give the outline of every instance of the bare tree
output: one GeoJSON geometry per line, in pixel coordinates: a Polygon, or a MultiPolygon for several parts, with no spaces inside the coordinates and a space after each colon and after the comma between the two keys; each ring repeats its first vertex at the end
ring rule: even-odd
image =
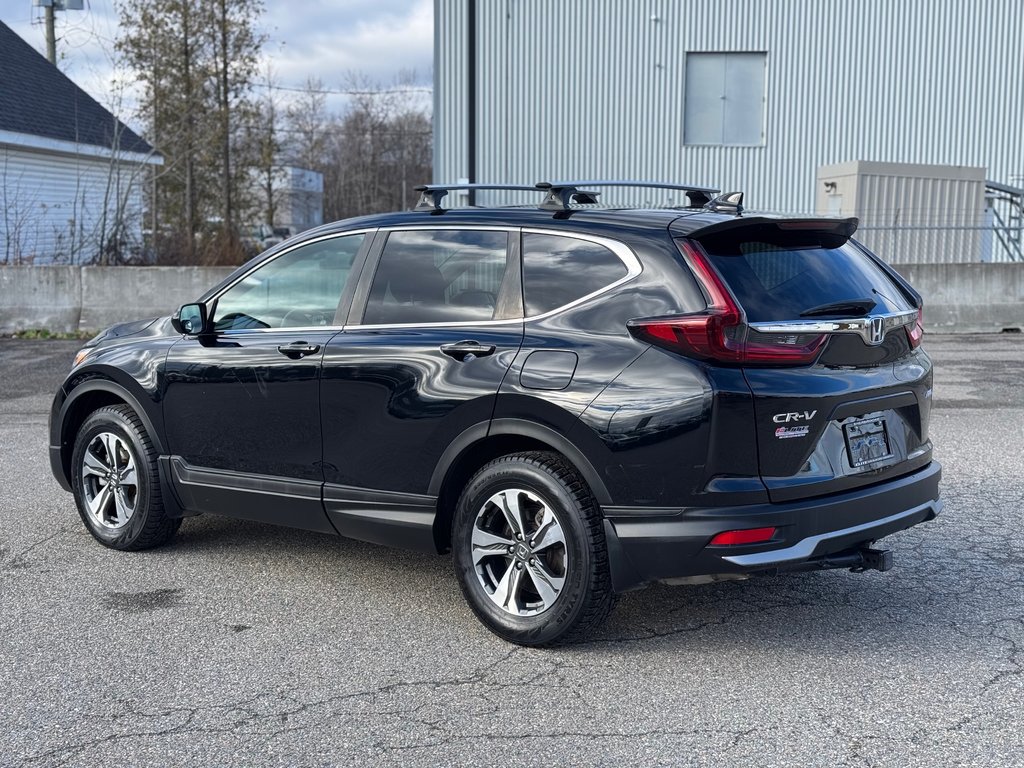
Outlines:
{"type": "Polygon", "coordinates": [[[431,119],[426,107],[409,86],[415,82],[415,73],[407,73],[400,76],[391,87],[383,87],[360,75],[350,75],[345,88],[352,93],[348,109],[328,126],[327,153],[323,167],[325,190],[325,213],[328,218],[338,218],[410,207],[413,201],[415,185],[430,180],[432,160],[431,119]]]}
{"type": "Polygon", "coordinates": [[[253,115],[250,92],[263,37],[254,31],[254,21],[262,11],[261,0],[212,0],[171,0],[159,4],[140,0],[123,0],[118,48],[144,88],[141,106],[152,142],[164,156],[166,164],[155,180],[154,204],[159,211],[162,247],[189,264],[200,258],[209,263],[239,261],[242,256],[235,233],[237,211],[247,185],[249,160],[237,157],[244,149],[244,125],[253,115]],[[210,221],[217,221],[216,232],[210,232],[210,221]],[[204,233],[201,250],[198,235],[204,233]]]}
{"type": "Polygon", "coordinates": [[[282,110],[280,104],[280,95],[272,68],[268,65],[263,78],[264,93],[256,104],[255,116],[250,125],[249,136],[250,153],[253,159],[253,174],[256,178],[259,192],[257,205],[250,206],[253,212],[250,218],[271,225],[276,221],[278,204],[278,175],[283,147],[281,134],[282,110]]]}
{"type": "Polygon", "coordinates": [[[329,120],[326,108],[326,93],[323,83],[319,78],[309,77],[299,95],[287,108],[285,116],[287,138],[285,142],[285,152],[288,163],[307,169],[319,170],[324,164],[328,141],[329,120]]]}

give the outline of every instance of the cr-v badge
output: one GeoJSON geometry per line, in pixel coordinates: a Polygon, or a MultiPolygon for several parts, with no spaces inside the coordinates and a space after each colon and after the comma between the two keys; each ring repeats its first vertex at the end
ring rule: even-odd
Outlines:
{"type": "Polygon", "coordinates": [[[817,412],[815,409],[811,411],[795,412],[775,414],[773,417],[773,422],[782,424],[783,423],[803,421],[809,421],[814,418],[817,412]]]}

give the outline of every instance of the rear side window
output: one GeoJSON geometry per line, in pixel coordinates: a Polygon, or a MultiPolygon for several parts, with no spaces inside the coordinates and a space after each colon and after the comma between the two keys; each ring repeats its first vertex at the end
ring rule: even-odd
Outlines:
{"type": "Polygon", "coordinates": [[[484,321],[497,319],[499,298],[507,272],[508,233],[501,231],[419,230],[390,232],[372,282],[363,321],[367,324],[427,324],[431,323],[484,321]]]}
{"type": "Polygon", "coordinates": [[[907,310],[913,308],[901,291],[877,265],[850,243],[832,248],[812,244],[788,243],[784,239],[773,238],[774,242],[754,239],[703,244],[712,261],[744,309],[750,322],[758,322],[821,318],[845,318],[907,310]]]}
{"type": "Polygon", "coordinates": [[[622,260],[608,248],[597,243],[564,236],[526,233],[522,237],[523,251],[523,289],[527,316],[536,316],[564,306],[603,289],[626,276],[628,271],[622,260]]]}

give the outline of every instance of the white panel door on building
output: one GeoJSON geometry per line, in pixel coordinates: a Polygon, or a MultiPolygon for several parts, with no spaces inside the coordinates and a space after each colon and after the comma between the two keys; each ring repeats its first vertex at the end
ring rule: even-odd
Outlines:
{"type": "Polygon", "coordinates": [[[762,145],[764,141],[764,101],[766,56],[765,52],[691,52],[686,55],[684,142],[689,145],[762,145]]]}

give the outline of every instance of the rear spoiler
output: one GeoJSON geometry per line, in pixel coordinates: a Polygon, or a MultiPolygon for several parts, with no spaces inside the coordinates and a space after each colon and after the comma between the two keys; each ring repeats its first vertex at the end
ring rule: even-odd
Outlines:
{"type": "Polygon", "coordinates": [[[840,219],[820,217],[797,218],[766,216],[738,216],[723,220],[717,216],[710,223],[699,227],[701,216],[681,218],[674,230],[689,229],[677,233],[698,240],[725,234],[738,234],[740,230],[754,228],[763,228],[780,232],[812,232],[824,234],[830,238],[840,240],[835,247],[844,243],[853,235],[860,221],[854,217],[840,219]],[[687,224],[699,224],[694,228],[690,229],[687,224]]]}

